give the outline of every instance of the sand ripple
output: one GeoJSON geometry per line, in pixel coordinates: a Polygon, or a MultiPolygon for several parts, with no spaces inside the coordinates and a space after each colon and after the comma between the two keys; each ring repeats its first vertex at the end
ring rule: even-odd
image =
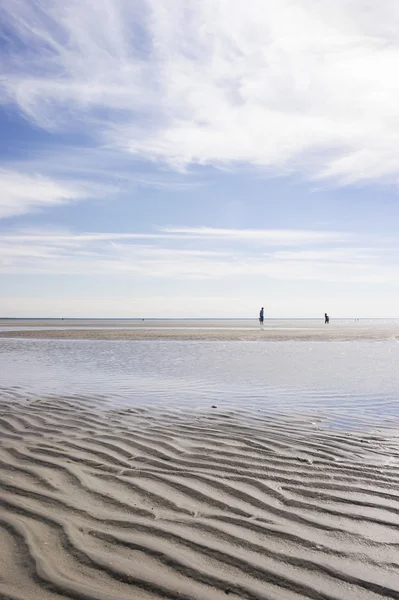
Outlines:
{"type": "Polygon", "coordinates": [[[99,400],[83,398],[28,400],[10,391],[2,397],[0,417],[0,544],[0,597],[4,599],[153,599],[158,598],[212,600],[224,598],[273,599],[292,600],[302,598],[337,600],[399,598],[399,446],[393,438],[356,432],[329,431],[305,420],[277,416],[246,420],[215,408],[195,414],[182,411],[158,411],[139,408],[99,409],[99,400]]]}

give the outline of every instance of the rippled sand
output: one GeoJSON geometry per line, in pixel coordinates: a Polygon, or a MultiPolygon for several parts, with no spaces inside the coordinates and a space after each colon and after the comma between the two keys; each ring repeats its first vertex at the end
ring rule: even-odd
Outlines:
{"type": "Polygon", "coordinates": [[[0,426],[0,548],[0,598],[20,599],[84,598],[94,600],[179,598],[203,600],[234,598],[295,600],[301,598],[354,600],[399,597],[399,444],[394,438],[355,432],[340,432],[324,429],[306,419],[279,417],[243,419],[239,414],[222,412],[217,406],[198,413],[149,410],[136,407],[110,410],[99,398],[45,398],[33,401],[10,390],[2,392],[0,426]]]}

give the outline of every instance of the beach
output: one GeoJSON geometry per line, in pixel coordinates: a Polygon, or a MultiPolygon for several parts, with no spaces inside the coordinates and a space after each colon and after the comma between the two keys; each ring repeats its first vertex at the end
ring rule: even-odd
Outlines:
{"type": "MultiPolygon", "coordinates": [[[[274,329],[286,338],[268,339],[269,329],[239,327],[191,327],[123,328],[72,325],[63,329],[22,324],[21,329],[1,330],[0,363],[3,367],[0,394],[0,598],[16,600],[97,599],[181,599],[210,600],[228,597],[266,600],[399,598],[399,449],[396,369],[398,354],[394,324],[363,326],[364,337],[329,338],[335,330],[348,336],[347,325],[327,328],[302,324],[295,335],[325,335],[297,341],[288,325],[274,329]]],[[[350,336],[362,330],[352,326],[350,336]]]]}
{"type": "Polygon", "coordinates": [[[33,401],[10,394],[3,396],[1,422],[1,598],[141,598],[268,598],[397,598],[399,594],[398,555],[399,531],[398,446],[386,447],[384,437],[321,431],[310,423],[285,418],[242,422],[237,416],[214,409],[196,415],[155,412],[137,408],[102,410],[94,399],[45,398],[33,401]],[[388,450],[393,460],[385,462],[388,450]]]}
{"type": "Polygon", "coordinates": [[[399,1],[221,0],[0,0],[0,600],[399,600],[399,159],[399,1]]]}
{"type": "Polygon", "coordinates": [[[399,320],[336,320],[327,325],[321,320],[267,320],[262,328],[255,320],[134,320],[64,320],[59,319],[45,320],[2,320],[0,322],[0,338],[17,337],[21,338],[44,339],[160,340],[243,341],[345,341],[368,340],[372,341],[399,340],[399,320]]]}

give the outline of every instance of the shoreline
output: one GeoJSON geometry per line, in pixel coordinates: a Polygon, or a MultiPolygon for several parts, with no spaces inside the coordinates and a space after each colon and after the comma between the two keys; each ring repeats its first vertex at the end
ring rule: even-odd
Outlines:
{"type": "Polygon", "coordinates": [[[171,328],[161,327],[129,329],[97,328],[87,329],[83,328],[68,328],[12,329],[0,328],[0,339],[47,339],[72,340],[159,341],[216,341],[220,342],[237,341],[326,341],[399,341],[399,329],[376,327],[334,327],[330,325],[324,327],[264,327],[262,330],[258,328],[251,329],[237,328],[171,328]]]}

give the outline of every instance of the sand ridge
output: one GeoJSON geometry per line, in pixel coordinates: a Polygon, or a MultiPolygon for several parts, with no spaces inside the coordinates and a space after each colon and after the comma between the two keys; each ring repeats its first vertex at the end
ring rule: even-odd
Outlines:
{"type": "Polygon", "coordinates": [[[39,598],[132,599],[183,598],[201,600],[236,598],[293,600],[303,598],[354,599],[399,598],[399,444],[381,433],[371,436],[361,432],[338,432],[323,428],[308,419],[260,416],[248,422],[237,414],[212,408],[198,412],[148,409],[141,407],[111,408],[99,398],[46,398],[30,400],[15,390],[3,390],[0,405],[0,549],[0,598],[27,599],[39,598]]]}
{"type": "Polygon", "coordinates": [[[200,341],[219,341],[223,342],[234,341],[325,341],[399,341],[399,329],[360,327],[335,328],[331,326],[306,328],[270,327],[266,325],[263,329],[255,328],[251,329],[237,328],[186,328],[182,327],[174,328],[159,327],[130,329],[98,328],[86,328],[82,327],[74,328],[22,329],[9,330],[0,328],[0,338],[47,339],[88,340],[117,340],[126,341],[131,340],[200,341]]]}

